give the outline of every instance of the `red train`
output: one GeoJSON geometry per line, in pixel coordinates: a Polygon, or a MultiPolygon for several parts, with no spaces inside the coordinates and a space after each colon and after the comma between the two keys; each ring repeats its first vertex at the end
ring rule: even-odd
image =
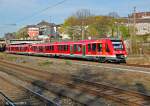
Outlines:
{"type": "Polygon", "coordinates": [[[36,44],[23,44],[7,45],[6,50],[7,53],[23,54],[34,55],[55,56],[60,57],[65,57],[82,58],[90,60],[97,60],[100,62],[114,62],[125,63],[126,61],[127,52],[126,51],[125,46],[122,40],[106,38],[102,38],[104,39],[94,40],[88,40],[73,42],[56,42],[52,43],[36,44]]]}

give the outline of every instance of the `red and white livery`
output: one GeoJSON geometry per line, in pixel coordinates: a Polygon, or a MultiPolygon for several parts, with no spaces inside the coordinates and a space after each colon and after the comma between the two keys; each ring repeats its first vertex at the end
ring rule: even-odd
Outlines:
{"type": "Polygon", "coordinates": [[[94,40],[86,40],[74,42],[56,42],[52,43],[34,44],[19,44],[7,45],[6,50],[7,53],[23,54],[34,55],[55,56],[60,57],[67,57],[78,58],[82,58],[90,60],[97,60],[100,62],[114,62],[125,63],[127,54],[125,46],[123,41],[118,39],[102,38],[104,39],[94,40]]]}

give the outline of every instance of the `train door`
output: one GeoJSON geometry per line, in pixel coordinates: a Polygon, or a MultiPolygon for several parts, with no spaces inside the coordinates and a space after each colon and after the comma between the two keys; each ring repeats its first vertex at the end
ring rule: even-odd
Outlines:
{"type": "Polygon", "coordinates": [[[82,45],[82,55],[85,56],[86,54],[86,45],[82,45]]]}
{"type": "Polygon", "coordinates": [[[74,44],[73,47],[73,54],[78,55],[82,55],[82,44],[74,44]]]}
{"type": "Polygon", "coordinates": [[[102,55],[102,43],[97,43],[97,53],[98,55],[102,55]]]}
{"type": "Polygon", "coordinates": [[[91,47],[92,46],[91,50],[92,49],[91,51],[91,55],[96,55],[97,53],[97,45],[96,47],[97,44],[96,43],[92,43],[91,47]]]}
{"type": "Polygon", "coordinates": [[[70,45],[70,53],[72,56],[73,52],[73,45],[70,45]]]}

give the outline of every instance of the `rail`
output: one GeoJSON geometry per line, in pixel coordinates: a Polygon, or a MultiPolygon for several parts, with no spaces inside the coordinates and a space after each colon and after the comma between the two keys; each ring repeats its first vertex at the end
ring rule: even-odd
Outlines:
{"type": "Polygon", "coordinates": [[[5,95],[4,93],[0,92],[1,97],[3,98],[6,103],[10,106],[16,106],[14,102],[5,95]]]}
{"type": "MultiPolygon", "coordinates": [[[[128,102],[131,106],[131,104],[135,106],[139,106],[147,104],[149,105],[150,103],[150,96],[145,94],[133,91],[130,91],[116,87],[114,87],[107,85],[99,83],[96,83],[82,79],[78,78],[74,76],[69,80],[70,79],[66,79],[66,80],[60,84],[64,85],[63,84],[70,88],[72,88],[80,90],[89,94],[94,94],[95,96],[99,96],[108,99],[118,102],[122,103],[123,104],[128,104],[128,102]],[[135,98],[138,101],[134,101],[135,98]],[[71,80],[72,79],[72,82],[70,82],[71,80]],[[79,83],[81,84],[78,84],[79,83]]],[[[40,71],[40,70],[29,68],[27,67],[14,64],[5,62],[5,66],[7,66],[11,68],[12,68],[16,69],[16,71],[18,66],[18,70],[22,70],[23,73],[27,72],[24,70],[26,69],[31,70],[30,72],[33,72],[34,70],[34,74],[31,74],[37,77],[37,76],[40,77],[36,74],[40,74],[40,76],[50,77],[48,76],[50,75],[44,75],[46,74],[40,71]]],[[[57,77],[57,80],[62,80],[61,77],[63,75],[58,74],[54,74],[51,76],[57,77]]],[[[46,89],[47,88],[48,90],[48,86],[43,85],[39,85],[42,87],[46,89]]],[[[29,74],[29,70],[28,73],[29,74]]],[[[3,63],[4,65],[4,62],[3,63]]]]}

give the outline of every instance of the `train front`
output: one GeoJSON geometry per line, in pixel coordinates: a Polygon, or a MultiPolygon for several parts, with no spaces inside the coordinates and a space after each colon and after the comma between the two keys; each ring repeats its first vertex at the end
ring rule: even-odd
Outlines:
{"type": "Polygon", "coordinates": [[[124,43],[123,40],[118,40],[114,39],[116,40],[111,40],[113,52],[113,56],[114,54],[115,56],[114,62],[122,63],[126,63],[126,59],[127,55],[126,48],[124,43]]]}

